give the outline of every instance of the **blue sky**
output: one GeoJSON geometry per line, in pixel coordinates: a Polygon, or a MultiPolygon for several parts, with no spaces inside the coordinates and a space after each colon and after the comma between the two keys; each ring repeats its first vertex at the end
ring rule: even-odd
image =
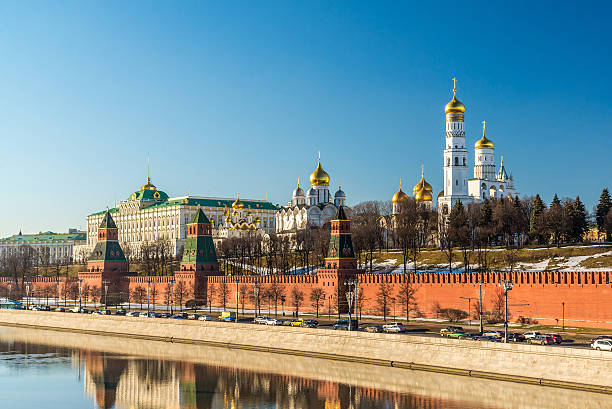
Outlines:
{"type": "Polygon", "coordinates": [[[331,190],[341,182],[350,202],[391,199],[401,176],[409,189],[419,180],[421,163],[436,193],[442,188],[443,108],[450,98],[453,75],[458,78],[458,96],[466,106],[466,132],[473,164],[473,143],[481,136],[481,121],[487,120],[487,136],[495,142],[497,161],[502,153],[522,195],[540,193],[548,203],[556,192],[562,197],[580,195],[590,210],[612,176],[610,125],[612,118],[612,47],[607,20],[612,11],[608,3],[523,2],[495,6],[488,2],[414,4],[393,1],[361,2],[198,2],[181,1],[36,2],[6,1],[0,3],[0,134],[3,140],[0,164],[3,177],[0,229],[2,237],[17,232],[64,231],[69,227],[85,227],[85,216],[124,199],[146,181],[146,157],[150,157],[152,182],[173,197],[184,194],[268,198],[275,203],[286,204],[298,176],[306,183],[320,149],[324,168],[332,175],[331,190]]]}

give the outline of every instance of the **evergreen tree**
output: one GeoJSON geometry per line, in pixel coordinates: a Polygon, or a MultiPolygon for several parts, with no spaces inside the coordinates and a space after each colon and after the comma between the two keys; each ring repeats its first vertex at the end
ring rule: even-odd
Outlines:
{"type": "Polygon", "coordinates": [[[529,234],[532,240],[535,240],[538,244],[542,243],[544,235],[543,234],[543,225],[542,221],[546,207],[538,193],[535,198],[530,216],[529,225],[529,234]]]}
{"type": "Polygon", "coordinates": [[[492,209],[491,204],[488,198],[487,197],[482,204],[479,221],[478,225],[480,226],[478,227],[490,227],[492,223],[492,209]]]}
{"type": "MultiPolygon", "coordinates": [[[[609,192],[607,188],[602,191],[599,202],[596,208],[596,220],[598,228],[600,232],[606,230],[604,227],[606,217],[612,208],[612,200],[610,196],[609,192]]],[[[611,236],[611,232],[607,231],[606,234],[606,241],[612,240],[611,236]]]]}
{"type": "Polygon", "coordinates": [[[547,214],[547,225],[548,229],[552,236],[553,241],[559,248],[562,236],[564,232],[564,220],[565,212],[563,207],[556,193],[547,214]]]}
{"type": "Polygon", "coordinates": [[[574,202],[572,207],[571,220],[571,237],[573,241],[577,242],[581,242],[588,228],[587,214],[586,209],[584,205],[580,199],[578,195],[574,202]]]}

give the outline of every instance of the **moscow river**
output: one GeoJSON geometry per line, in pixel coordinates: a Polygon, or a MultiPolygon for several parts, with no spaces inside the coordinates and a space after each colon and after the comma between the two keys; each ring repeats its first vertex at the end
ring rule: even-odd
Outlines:
{"type": "Polygon", "coordinates": [[[422,409],[481,408],[608,408],[612,398],[608,395],[399,369],[302,357],[170,343],[27,329],[0,327],[0,408],[75,408],[229,408],[335,409],[404,408],[422,409]]]}

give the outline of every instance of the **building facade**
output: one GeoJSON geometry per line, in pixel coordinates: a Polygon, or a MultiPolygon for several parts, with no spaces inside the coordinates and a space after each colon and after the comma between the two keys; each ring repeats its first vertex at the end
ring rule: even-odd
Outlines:
{"type": "Polygon", "coordinates": [[[457,99],[456,92],[456,81],[454,78],[453,99],[445,107],[445,148],[443,154],[444,186],[437,199],[438,203],[438,210],[442,216],[448,215],[456,202],[460,201],[465,204],[490,198],[501,198],[517,195],[512,174],[507,173],[502,160],[499,169],[496,170],[493,142],[485,137],[485,129],[483,121],[483,136],[475,144],[475,159],[472,179],[468,179],[468,152],[466,142],[464,117],[466,110],[464,104],[457,99]]]}
{"type": "MultiPolygon", "coordinates": [[[[119,242],[130,255],[139,255],[143,245],[160,240],[166,241],[169,245],[171,254],[175,256],[180,253],[187,237],[187,226],[199,207],[204,211],[212,224],[212,234],[215,240],[238,236],[252,232],[259,234],[271,233],[275,231],[275,217],[278,207],[264,200],[254,200],[191,196],[170,197],[164,192],[157,189],[148,178],[146,184],[138,191],[133,192],[126,200],[120,202],[118,206],[108,209],[117,224],[119,242]]],[[[86,260],[98,241],[97,229],[107,211],[102,211],[87,216],[87,242],[75,248],[75,259],[79,261],[86,260]]]]}
{"type": "Polygon", "coordinates": [[[36,255],[35,260],[36,265],[40,265],[62,263],[68,263],[74,260],[74,249],[86,243],[86,233],[71,229],[66,233],[56,233],[49,231],[36,234],[24,234],[20,233],[0,240],[0,258],[6,257],[12,254],[19,252],[21,247],[26,246],[30,247],[36,255]]]}
{"type": "Polygon", "coordinates": [[[305,229],[309,226],[319,227],[332,220],[337,213],[339,206],[345,206],[347,197],[344,191],[339,187],[332,198],[329,191],[330,177],[328,173],[322,168],[320,154],[317,167],[310,176],[310,187],[306,193],[300,186],[298,177],[297,187],[293,191],[291,200],[287,206],[281,208],[276,214],[276,232],[279,234],[291,234],[305,229]]]}

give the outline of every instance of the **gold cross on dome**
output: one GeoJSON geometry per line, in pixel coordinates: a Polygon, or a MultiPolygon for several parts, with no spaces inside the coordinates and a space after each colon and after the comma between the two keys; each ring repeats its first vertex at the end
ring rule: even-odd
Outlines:
{"type": "Polygon", "coordinates": [[[483,136],[485,135],[486,123],[486,121],[482,121],[483,127],[483,136]]]}
{"type": "Polygon", "coordinates": [[[456,92],[456,85],[457,79],[454,77],[452,78],[453,82],[453,91],[456,92]]]}

